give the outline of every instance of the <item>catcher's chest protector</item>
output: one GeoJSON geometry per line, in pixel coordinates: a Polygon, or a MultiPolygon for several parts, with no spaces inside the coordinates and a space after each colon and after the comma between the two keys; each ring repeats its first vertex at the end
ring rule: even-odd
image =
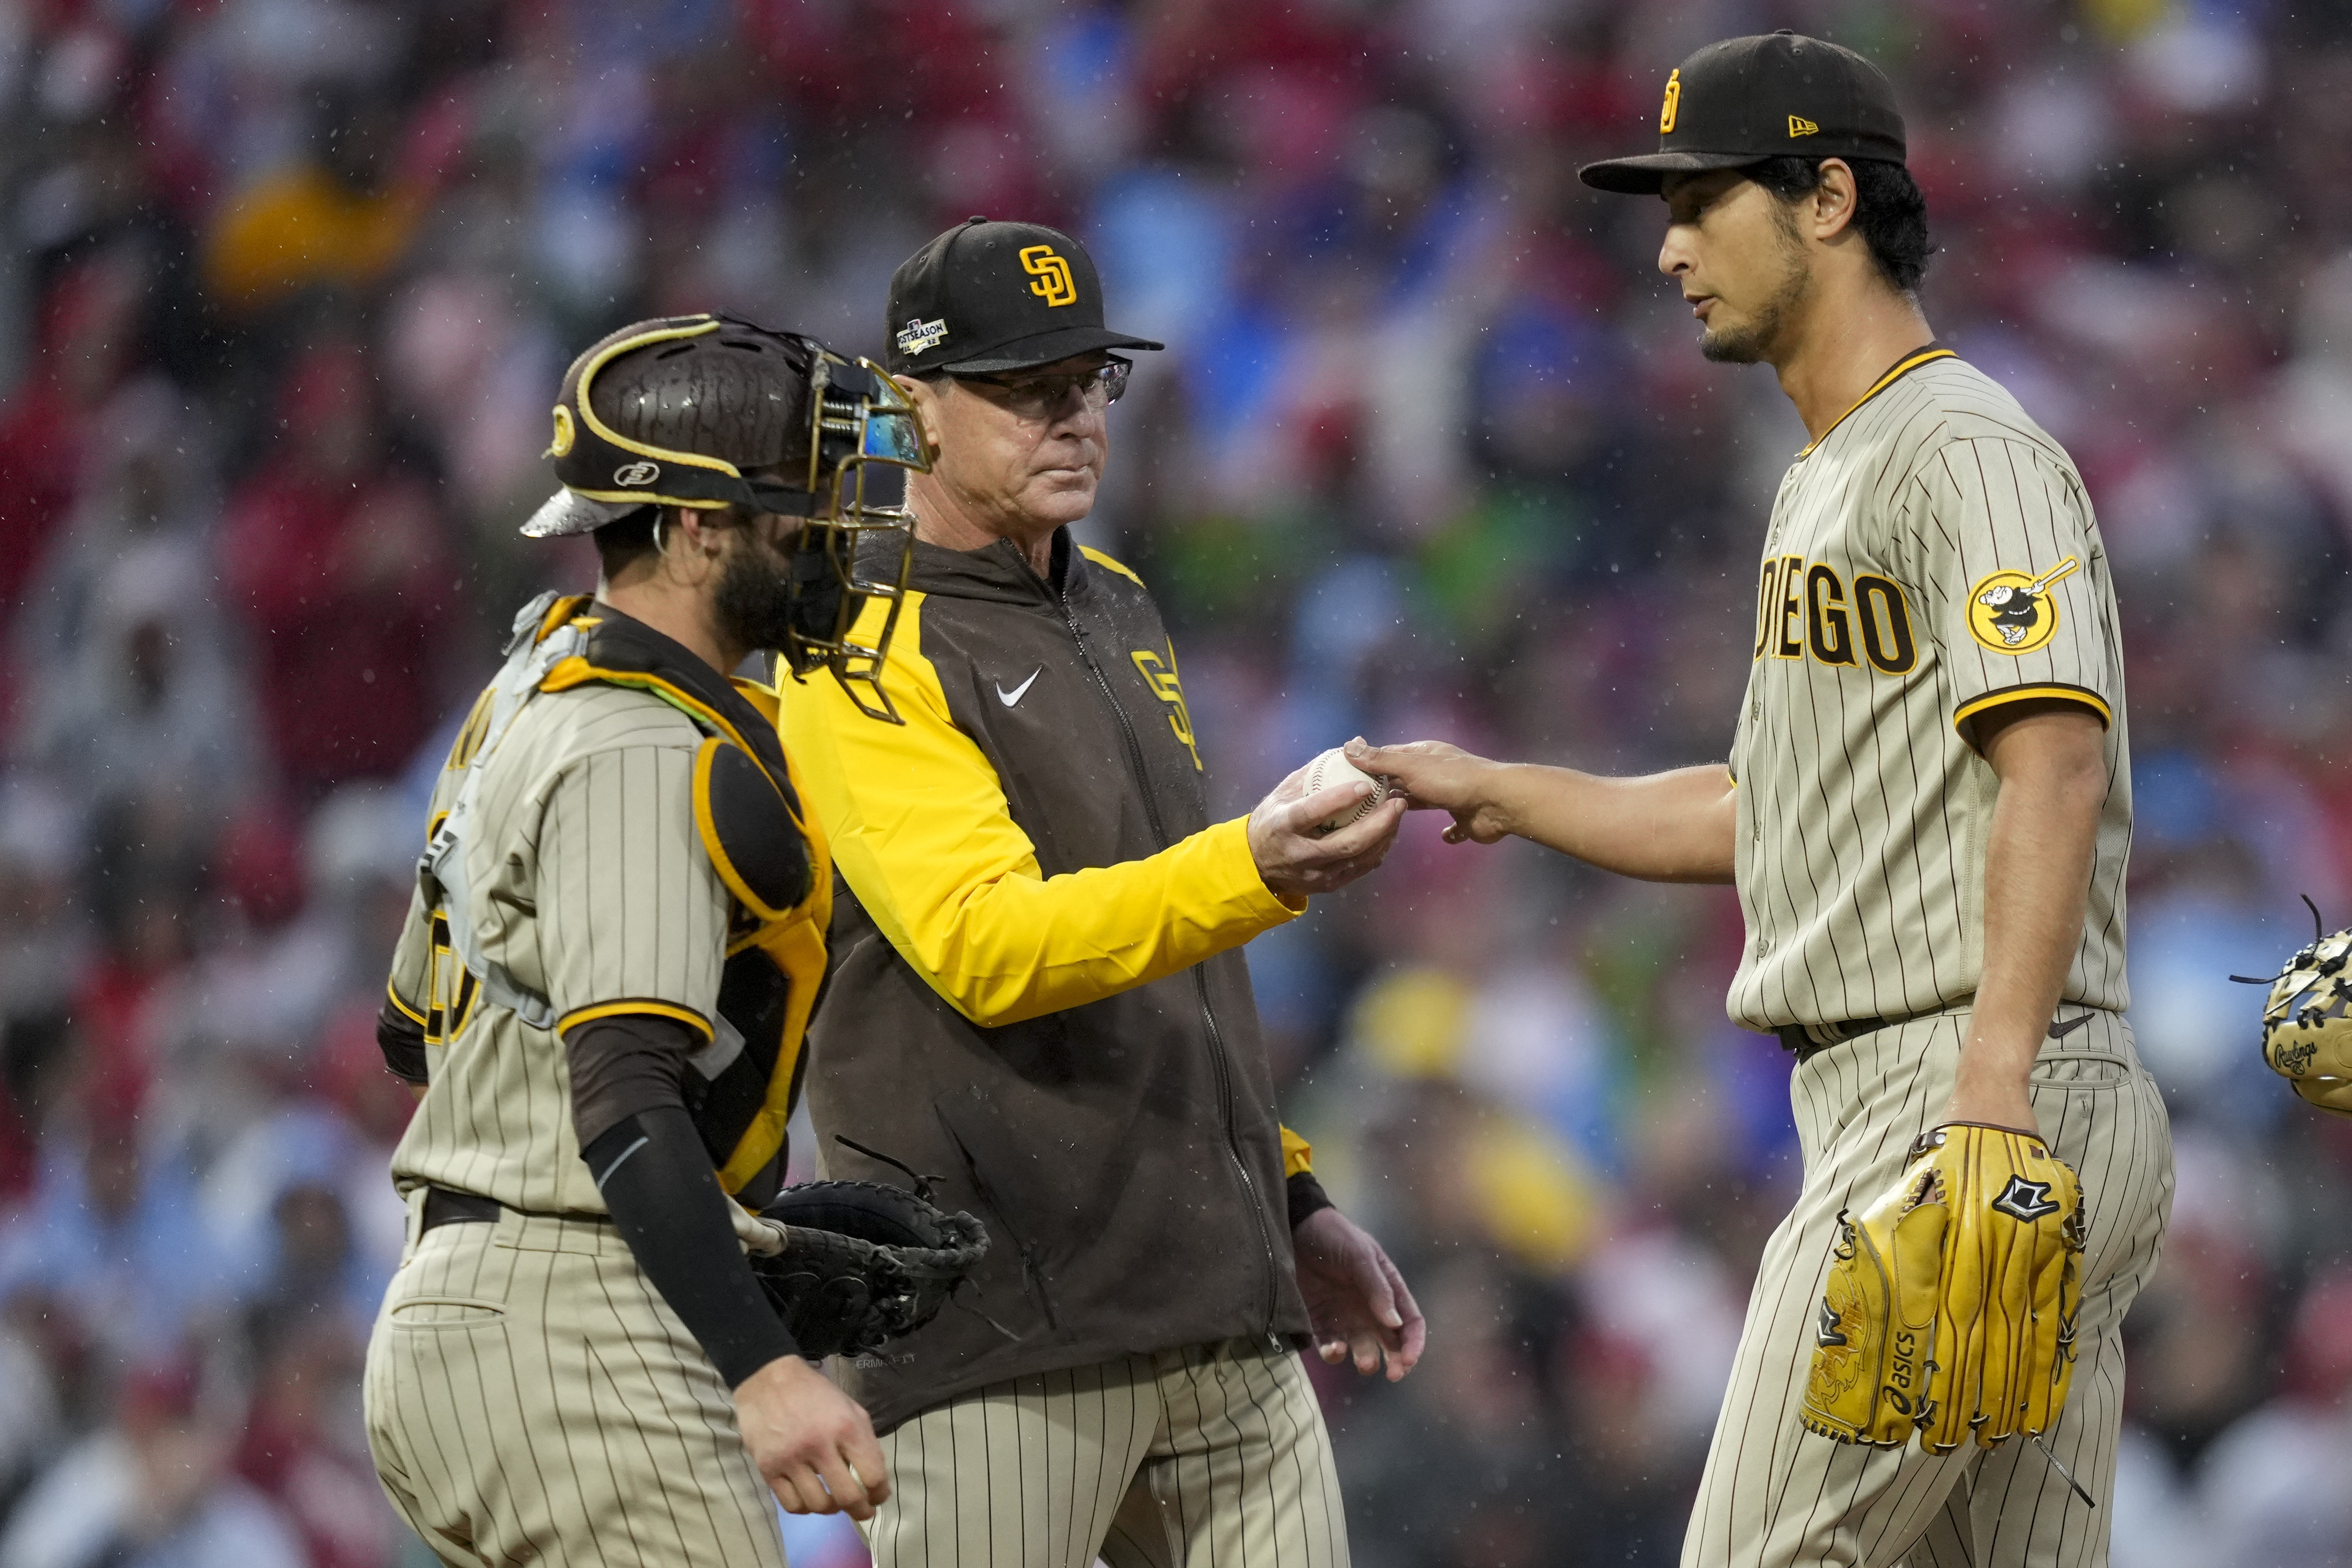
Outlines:
{"type": "Polygon", "coordinates": [[[535,600],[518,618],[506,664],[468,720],[467,775],[448,815],[436,826],[419,870],[427,903],[446,925],[451,946],[487,998],[541,1029],[553,1027],[550,1005],[485,960],[472,927],[465,889],[463,845],[482,775],[518,712],[534,696],[599,682],[645,691],[686,713],[706,735],[695,763],[693,798],[698,833],[734,902],[712,1041],[692,1057],[686,1097],[724,1189],[735,1194],[779,1155],[800,1082],[805,1025],[825,967],[825,935],[831,916],[832,866],[823,831],[800,808],[801,791],[775,732],[774,694],[721,682],[705,667],[683,667],[629,622],[598,616],[593,599],[549,594],[535,600]]]}

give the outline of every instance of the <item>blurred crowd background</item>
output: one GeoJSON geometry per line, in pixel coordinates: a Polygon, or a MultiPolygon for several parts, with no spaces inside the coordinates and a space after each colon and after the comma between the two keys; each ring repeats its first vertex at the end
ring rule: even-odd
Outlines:
{"type": "MultiPolygon", "coordinates": [[[[1772,486],[1803,436],[1768,371],[1704,364],[1685,310],[1652,269],[1663,209],[1581,190],[1577,164],[1647,143],[1665,69],[1710,38],[1788,26],[1863,49],[1898,82],[1940,253],[1923,292],[1933,323],[2073,451],[2097,502],[2124,607],[2138,825],[2130,895],[2135,1027],[2174,1110],[2180,1183],[2162,1270],[2130,1319],[2129,1433],[2111,1505],[2118,1568],[2352,1563],[2352,1125],[2308,1112],[2256,1065],[2257,975],[2352,902],[2352,30],[2343,8],[2266,0],[0,0],[0,1568],[411,1568],[425,1561],[378,1496],[357,1421],[359,1353],[401,1237],[385,1158],[409,1108],[371,1036],[432,774],[515,606],[541,586],[588,587],[593,556],[514,534],[548,489],[546,409],[570,355],[627,319],[719,307],[875,353],[887,275],[925,237],[973,212],[1061,224],[1093,247],[1119,326],[1166,340],[1115,413],[1112,476],[1088,538],[1137,567],[1167,605],[1217,800],[1236,813],[1314,751],[1362,732],[1626,772],[1723,758],[1748,659],[1752,574],[1772,486]]],[[[1796,1178],[1781,1051],[1722,1016],[1740,931],[1729,893],[1616,883],[1523,847],[1449,848],[1418,818],[1383,872],[1251,950],[1290,1120],[1315,1138],[1326,1183],[1397,1255],[1431,1319],[1428,1359],[1402,1386],[1323,1375],[1360,1563],[1382,1568],[1672,1563],[1757,1256],[1796,1178]]],[[[793,1530],[800,1568],[863,1562],[845,1526],[793,1530]]]]}

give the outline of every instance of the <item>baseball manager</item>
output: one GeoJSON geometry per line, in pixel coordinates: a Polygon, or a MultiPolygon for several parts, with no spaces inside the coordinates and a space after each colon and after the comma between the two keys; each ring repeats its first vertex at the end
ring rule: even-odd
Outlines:
{"type": "Polygon", "coordinates": [[[1304,1145],[1279,1125],[1241,946],[1380,862],[1403,810],[1393,801],[1321,838],[1310,827],[1368,797],[1360,780],[1302,798],[1297,775],[1246,819],[1212,824],[1175,650],[1141,580],[1068,532],[1091,509],[1128,365],[1111,350],[1160,346],[1107,329],[1095,267],[1070,236],[1039,225],[974,219],[937,237],[899,268],[889,289],[889,362],[940,443],[934,469],[908,479],[915,559],[885,674],[903,726],[867,723],[850,695],[824,682],[785,689],[784,729],[840,871],[828,988],[813,1025],[812,1111],[829,1174],[886,1175],[838,1135],[934,1176],[948,1205],[978,1213],[995,1240],[972,1301],[844,1375],[881,1430],[895,1487],[867,1533],[880,1568],[1239,1563],[1345,1563],[1347,1539],[1323,1422],[1296,1350],[1312,1335],[1327,1357],[1402,1376],[1422,1344],[1421,1317],[1384,1252],[1321,1197],[1304,1145]]]}
{"type": "Polygon", "coordinates": [[[2122,665],[2107,560],[2081,478],[2064,451],[1997,384],[1933,337],[1913,291],[1927,256],[1924,201],[1905,168],[1906,133],[1887,79],[1850,50],[1787,32],[1709,45],[1664,83],[1659,152],[1584,168],[1588,185],[1664,197],[1668,225],[1658,264],[1694,308],[1709,360],[1771,365],[1811,437],[1783,477],[1763,542],[1751,672],[1728,762],[1625,780],[1481,760],[1438,744],[1360,750],[1357,765],[1398,778],[1419,803],[1451,810],[1456,840],[1519,834],[1606,868],[1651,880],[1736,883],[1748,929],[1728,1011],[1789,1047],[1805,1177],[1794,1208],[1768,1243],[1682,1557],[1686,1568],[1908,1563],[1916,1568],[2105,1563],[2124,1381],[2121,1319],[2153,1269],[2170,1200],[2171,1146],[2161,1101],[2125,1024],[2124,883],[2131,810],[2122,665]]]}

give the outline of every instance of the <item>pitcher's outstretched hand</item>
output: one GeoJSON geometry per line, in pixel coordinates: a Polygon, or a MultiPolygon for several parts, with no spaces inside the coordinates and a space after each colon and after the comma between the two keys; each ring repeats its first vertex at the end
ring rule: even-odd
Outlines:
{"type": "Polygon", "coordinates": [[[1443,741],[1423,741],[1374,747],[1359,737],[1343,747],[1347,758],[1361,770],[1388,777],[1407,795],[1409,810],[1446,810],[1454,819],[1443,834],[1448,842],[1493,843],[1515,831],[1496,794],[1502,766],[1443,741]]]}

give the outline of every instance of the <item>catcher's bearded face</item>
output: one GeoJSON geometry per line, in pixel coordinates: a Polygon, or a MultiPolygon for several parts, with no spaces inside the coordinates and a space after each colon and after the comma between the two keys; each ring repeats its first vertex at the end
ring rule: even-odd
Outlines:
{"type": "Polygon", "coordinates": [[[912,479],[909,492],[919,517],[926,491],[943,491],[961,513],[1008,538],[1032,537],[1082,519],[1091,512],[1108,450],[1107,406],[1068,380],[1102,366],[1109,356],[1097,350],[1001,378],[1064,382],[1059,399],[1018,395],[991,382],[948,377],[903,382],[938,439],[940,452],[930,472],[912,479]]]}
{"type": "Polygon", "coordinates": [[[795,641],[794,596],[790,552],[804,533],[803,520],[762,512],[731,530],[712,588],[711,612],[722,636],[737,646],[752,649],[791,650],[795,641]]]}
{"type": "Polygon", "coordinates": [[[1702,326],[1701,353],[1717,362],[1745,363],[1777,361],[1790,345],[1813,289],[1812,267],[1789,207],[1769,191],[1734,169],[1669,177],[1663,193],[1669,208],[1669,225],[1659,255],[1658,268],[1675,280],[1702,326]]]}

